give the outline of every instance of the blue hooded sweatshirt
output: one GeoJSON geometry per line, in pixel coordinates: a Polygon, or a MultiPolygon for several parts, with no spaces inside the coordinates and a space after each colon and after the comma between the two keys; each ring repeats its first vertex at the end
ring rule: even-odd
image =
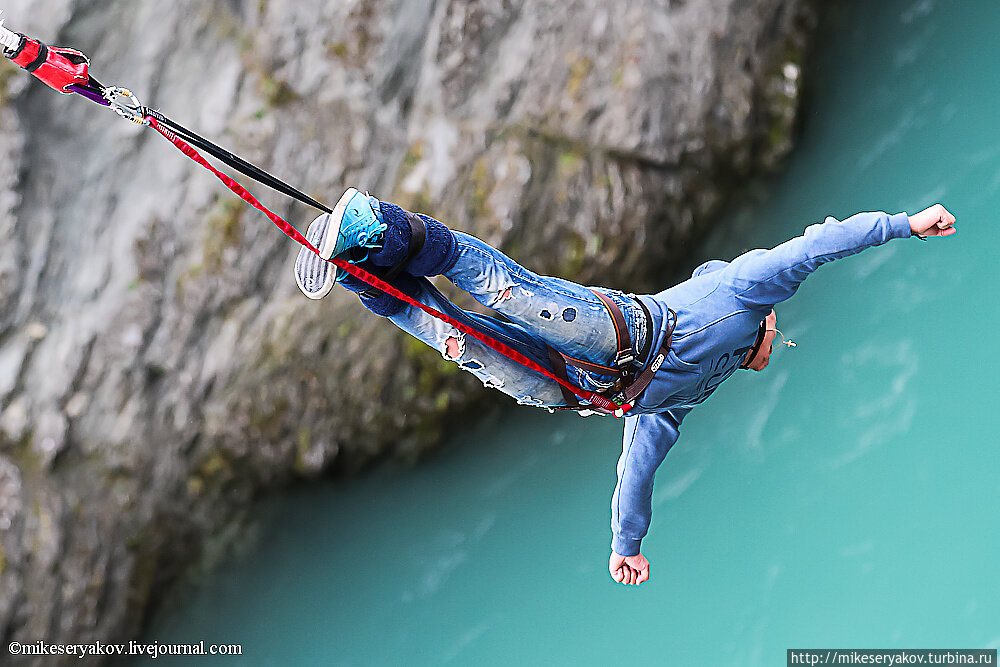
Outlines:
{"type": "Polygon", "coordinates": [[[697,268],[690,279],[657,294],[638,297],[651,313],[655,335],[652,349],[660,349],[672,318],[668,309],[677,313],[670,354],[625,420],[623,451],[617,466],[618,481],[612,500],[612,549],[623,557],[637,554],[650,523],[654,473],[678,437],[681,420],[741,366],[757,335],[760,324],[776,304],[790,298],[804,279],[823,264],[899,238],[912,236],[907,214],[890,215],[879,213],[860,213],[841,222],[833,218],[807,228],[803,234],[769,250],[752,250],[728,263],[715,259],[697,268]]]}

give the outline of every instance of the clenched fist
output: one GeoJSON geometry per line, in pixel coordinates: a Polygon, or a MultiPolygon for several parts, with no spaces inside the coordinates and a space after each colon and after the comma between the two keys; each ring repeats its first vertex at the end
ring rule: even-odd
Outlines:
{"type": "Polygon", "coordinates": [[[649,562],[641,553],[634,556],[625,557],[612,552],[609,562],[609,571],[614,580],[625,585],[638,585],[649,579],[649,562]]]}

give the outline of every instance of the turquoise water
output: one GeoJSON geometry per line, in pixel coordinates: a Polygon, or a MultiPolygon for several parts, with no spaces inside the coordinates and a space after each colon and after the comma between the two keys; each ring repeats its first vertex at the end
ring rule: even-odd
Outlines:
{"type": "Polygon", "coordinates": [[[828,214],[842,217],[861,209],[916,210],[940,200],[958,216],[960,233],[949,240],[895,242],[820,270],[779,313],[779,327],[800,344],[795,350],[777,349],[765,374],[738,373],[685,422],[681,439],[658,474],[653,524],[642,550],[652,563],[652,580],[636,589],[614,585],[607,574],[609,502],[620,445],[620,423],[519,409],[459,435],[442,453],[414,470],[385,469],[363,479],[300,490],[268,507],[257,549],[226,564],[181,608],[156,621],[145,636],[163,642],[242,643],[244,657],[220,661],[230,665],[457,665],[570,664],[784,665],[787,647],[1000,647],[1000,571],[997,567],[1000,437],[996,214],[1000,198],[1000,47],[1000,2],[922,2],[852,2],[834,16],[817,54],[804,134],[785,174],[731,216],[701,254],[729,258],[749,247],[774,245],[828,214]]]}

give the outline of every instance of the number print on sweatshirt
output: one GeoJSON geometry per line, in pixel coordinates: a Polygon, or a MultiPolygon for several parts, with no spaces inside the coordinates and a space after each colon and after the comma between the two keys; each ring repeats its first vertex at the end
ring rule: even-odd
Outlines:
{"type": "Polygon", "coordinates": [[[716,389],[719,385],[734,373],[740,366],[747,353],[753,346],[746,346],[737,349],[730,353],[725,353],[711,364],[711,370],[700,393],[694,402],[700,403],[707,399],[716,389]]]}

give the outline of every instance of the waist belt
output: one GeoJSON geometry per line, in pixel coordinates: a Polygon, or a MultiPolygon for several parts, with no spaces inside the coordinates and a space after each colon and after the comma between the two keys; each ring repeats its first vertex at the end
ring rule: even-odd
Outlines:
{"type": "MultiPolygon", "coordinates": [[[[600,393],[619,404],[631,404],[649,385],[670,351],[673,331],[676,321],[676,313],[669,311],[673,316],[662,346],[642,370],[637,372],[631,364],[637,359],[647,359],[653,336],[652,317],[641,300],[636,299],[645,316],[647,324],[647,335],[642,350],[636,356],[624,316],[617,304],[603,293],[591,289],[609,312],[616,332],[617,351],[613,368],[579,360],[560,353],[550,346],[546,345],[553,371],[562,379],[567,380],[566,366],[570,365],[585,371],[620,378],[615,386],[600,393]]],[[[558,409],[588,410],[600,413],[608,412],[592,405],[582,406],[576,396],[561,386],[566,406],[558,409]]]]}

